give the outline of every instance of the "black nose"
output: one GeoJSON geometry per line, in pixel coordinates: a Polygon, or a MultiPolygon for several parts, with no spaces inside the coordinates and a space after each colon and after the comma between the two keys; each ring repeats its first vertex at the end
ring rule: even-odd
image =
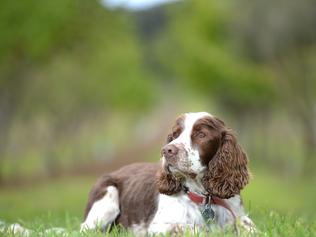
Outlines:
{"type": "Polygon", "coordinates": [[[162,149],[162,154],[165,158],[169,159],[167,158],[171,158],[177,155],[179,150],[176,146],[172,144],[169,144],[165,146],[162,149]]]}

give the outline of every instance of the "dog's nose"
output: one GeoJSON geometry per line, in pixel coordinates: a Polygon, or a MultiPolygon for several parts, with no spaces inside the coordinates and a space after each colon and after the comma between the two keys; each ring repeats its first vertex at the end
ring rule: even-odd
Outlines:
{"type": "Polygon", "coordinates": [[[162,149],[162,154],[166,159],[171,158],[177,155],[179,150],[176,146],[172,144],[169,144],[165,146],[162,149]]]}

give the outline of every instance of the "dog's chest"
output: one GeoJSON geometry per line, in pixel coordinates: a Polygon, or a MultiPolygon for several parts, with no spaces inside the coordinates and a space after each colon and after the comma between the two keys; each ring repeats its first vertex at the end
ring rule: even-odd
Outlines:
{"type": "Polygon", "coordinates": [[[170,196],[159,194],[158,208],[156,213],[154,216],[152,221],[149,226],[148,231],[149,233],[153,233],[171,231],[175,226],[184,225],[190,228],[193,227],[200,226],[204,224],[204,220],[198,205],[190,200],[186,194],[182,194],[175,196],[170,196]]]}

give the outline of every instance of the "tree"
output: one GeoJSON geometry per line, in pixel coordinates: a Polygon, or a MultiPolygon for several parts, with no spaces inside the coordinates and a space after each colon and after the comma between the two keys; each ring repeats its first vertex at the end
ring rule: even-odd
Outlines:
{"type": "MultiPolygon", "coordinates": [[[[19,3],[12,1],[4,1],[0,10],[0,110],[0,128],[1,132],[0,147],[0,166],[2,170],[1,162],[4,158],[11,126],[13,122],[19,119],[25,121],[35,119],[40,116],[47,118],[51,127],[49,146],[46,157],[47,169],[53,173],[60,168],[58,160],[54,154],[55,147],[60,137],[72,124],[90,114],[109,111],[111,107],[127,111],[148,108],[154,100],[155,94],[152,88],[154,83],[142,68],[142,62],[138,44],[135,36],[133,26],[127,14],[119,11],[113,12],[106,9],[97,1],[71,0],[41,1],[31,0],[19,3]]],[[[0,180],[2,174],[0,169],[0,180]]]]}
{"type": "Polygon", "coordinates": [[[315,91],[316,85],[316,30],[315,26],[316,18],[316,4],[314,0],[292,1],[272,0],[264,1],[257,0],[255,1],[241,1],[242,9],[236,9],[236,12],[242,12],[237,19],[235,27],[238,31],[241,42],[244,42],[244,49],[250,58],[266,65],[272,69],[277,76],[278,94],[287,108],[294,118],[298,118],[302,129],[303,139],[306,153],[305,156],[304,173],[310,175],[314,173],[313,170],[316,165],[316,105],[315,107],[316,95],[315,91]]]}
{"type": "Polygon", "coordinates": [[[243,120],[245,115],[267,110],[271,105],[274,98],[273,83],[269,74],[265,69],[258,64],[252,63],[244,57],[241,57],[231,41],[231,31],[230,26],[232,18],[232,6],[228,2],[200,1],[185,1],[178,5],[171,6],[168,10],[170,21],[169,27],[163,38],[157,44],[157,53],[165,66],[166,70],[180,81],[184,80],[186,85],[206,95],[210,98],[214,98],[218,104],[228,112],[243,120]]]}

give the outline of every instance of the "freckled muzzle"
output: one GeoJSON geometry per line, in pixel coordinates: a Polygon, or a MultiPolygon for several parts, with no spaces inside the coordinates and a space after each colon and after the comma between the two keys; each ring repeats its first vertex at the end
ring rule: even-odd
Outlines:
{"type": "Polygon", "coordinates": [[[191,163],[189,159],[188,158],[188,153],[185,148],[184,144],[180,143],[181,144],[170,144],[171,143],[168,144],[162,148],[161,153],[162,155],[165,159],[165,164],[164,164],[167,168],[171,167],[170,171],[178,171],[183,172],[185,173],[190,171],[191,163]]]}

